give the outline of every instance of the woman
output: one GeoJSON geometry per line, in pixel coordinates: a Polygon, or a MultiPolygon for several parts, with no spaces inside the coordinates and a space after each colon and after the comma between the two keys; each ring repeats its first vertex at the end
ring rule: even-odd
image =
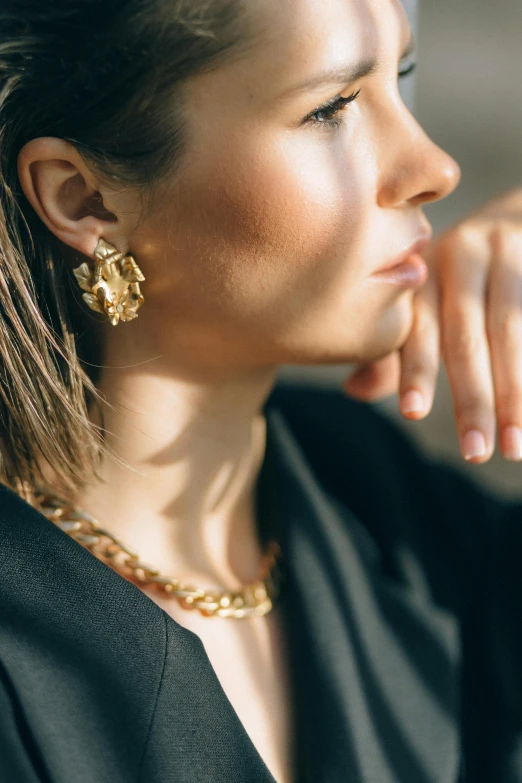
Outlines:
{"type": "Polygon", "coordinates": [[[90,782],[169,781],[509,781],[522,779],[519,757],[520,706],[517,697],[519,507],[489,498],[444,467],[429,465],[385,420],[337,392],[273,386],[279,364],[369,362],[394,354],[414,332],[414,296],[429,274],[421,255],[431,238],[422,206],[451,193],[460,177],[456,163],[427,138],[399,98],[397,76],[411,71],[411,35],[404,12],[395,0],[263,0],[245,5],[238,0],[78,2],[19,0],[1,14],[2,221],[0,322],[2,439],[2,605],[0,617],[0,779],[8,781],[90,782]],[[103,539],[110,549],[89,552],[103,539]]]}

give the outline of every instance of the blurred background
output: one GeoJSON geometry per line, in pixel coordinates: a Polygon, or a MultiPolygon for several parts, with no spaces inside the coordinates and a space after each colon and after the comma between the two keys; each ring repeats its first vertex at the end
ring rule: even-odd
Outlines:
{"type": "MultiPolygon", "coordinates": [[[[462,167],[463,177],[461,186],[450,198],[429,208],[427,213],[437,232],[449,226],[497,195],[522,184],[522,53],[519,46],[522,29],[522,1],[516,0],[420,0],[417,36],[418,44],[418,63],[416,93],[416,113],[421,123],[436,142],[454,156],[462,167]]],[[[522,495],[522,464],[510,464],[497,455],[485,466],[469,465],[460,457],[447,379],[442,371],[433,413],[423,422],[409,423],[397,414],[397,398],[388,399],[380,406],[433,454],[444,456],[483,484],[487,484],[507,495],[522,495]]],[[[282,370],[281,374],[314,379],[317,383],[339,384],[349,368],[328,369],[292,368],[282,370]]]]}

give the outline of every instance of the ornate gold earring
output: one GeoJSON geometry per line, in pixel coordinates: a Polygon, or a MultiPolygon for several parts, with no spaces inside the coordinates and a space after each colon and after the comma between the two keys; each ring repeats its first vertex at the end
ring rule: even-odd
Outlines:
{"type": "Polygon", "coordinates": [[[145,280],[144,276],[136,262],[130,254],[124,255],[101,237],[94,252],[95,265],[92,271],[86,262],[72,270],[81,289],[86,292],[81,296],[91,309],[106,315],[114,327],[120,320],[128,321],[137,317],[137,310],[145,300],[138,284],[145,280]]]}

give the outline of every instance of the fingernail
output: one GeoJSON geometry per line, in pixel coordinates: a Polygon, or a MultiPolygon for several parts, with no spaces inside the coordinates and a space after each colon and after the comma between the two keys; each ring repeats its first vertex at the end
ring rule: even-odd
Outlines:
{"type": "Polygon", "coordinates": [[[424,410],[424,399],[420,392],[412,390],[404,394],[401,398],[400,409],[402,414],[417,413],[422,413],[424,410]]]}
{"type": "Polygon", "coordinates": [[[464,459],[469,461],[469,460],[486,457],[487,452],[486,441],[484,435],[480,432],[476,430],[471,430],[464,435],[461,442],[461,449],[464,459]]]}
{"type": "Polygon", "coordinates": [[[512,461],[518,461],[522,460],[522,431],[519,427],[513,426],[509,426],[503,429],[503,453],[505,458],[512,461]]]}

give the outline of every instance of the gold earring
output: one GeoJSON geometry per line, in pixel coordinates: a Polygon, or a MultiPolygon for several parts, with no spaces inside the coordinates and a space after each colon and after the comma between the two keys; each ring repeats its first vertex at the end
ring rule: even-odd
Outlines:
{"type": "Polygon", "coordinates": [[[114,327],[120,320],[128,321],[137,317],[137,310],[145,300],[138,284],[145,280],[144,276],[136,262],[130,254],[124,255],[101,237],[94,252],[95,265],[92,271],[86,262],[72,270],[81,289],[86,292],[81,296],[91,309],[106,315],[114,327]]]}

